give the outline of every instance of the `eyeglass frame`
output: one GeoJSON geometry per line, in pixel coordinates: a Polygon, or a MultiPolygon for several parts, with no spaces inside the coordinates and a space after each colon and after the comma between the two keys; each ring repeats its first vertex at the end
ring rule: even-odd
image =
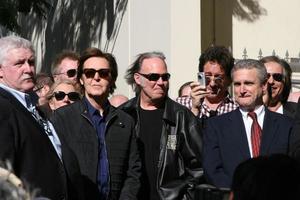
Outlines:
{"type": "Polygon", "coordinates": [[[280,73],[267,73],[267,78],[269,79],[272,75],[273,80],[277,81],[278,82],[283,82],[284,80],[284,75],[280,73]],[[279,76],[279,77],[276,76],[280,75],[279,76]],[[280,77],[282,78],[279,78],[280,77]]]}
{"type": "Polygon", "coordinates": [[[33,90],[33,92],[37,92],[41,90],[44,86],[45,85],[37,85],[33,90]]]}
{"type": "Polygon", "coordinates": [[[221,84],[224,80],[225,79],[224,75],[220,74],[216,75],[209,75],[205,74],[206,84],[207,86],[212,80],[217,84],[221,84]]]}
{"type": "Polygon", "coordinates": [[[80,94],[77,92],[72,92],[66,93],[63,91],[55,91],[51,96],[52,99],[54,97],[57,101],[61,101],[67,96],[70,101],[75,101],[80,100],[80,94]],[[76,93],[77,96],[78,94],[78,98],[74,99],[72,96],[70,99],[70,93],[71,95],[76,93]],[[59,94],[63,94],[63,97],[61,98],[56,96],[59,94]]]}
{"type": "Polygon", "coordinates": [[[63,74],[68,76],[68,78],[72,78],[77,76],[78,70],[76,69],[70,69],[65,72],[55,74],[55,75],[59,75],[63,74]],[[74,75],[72,76],[68,74],[71,73],[72,70],[72,72],[75,71],[74,75]]]}
{"type": "Polygon", "coordinates": [[[153,73],[145,74],[137,72],[137,74],[138,74],[146,78],[147,80],[152,81],[158,81],[161,77],[162,79],[162,81],[169,81],[170,77],[171,77],[170,73],[162,73],[164,74],[153,73]],[[153,78],[153,74],[154,76],[158,76],[157,80],[156,78],[154,78],[154,79],[150,77],[152,76],[153,78]],[[167,78],[164,78],[165,77],[167,78]]]}
{"type": "Polygon", "coordinates": [[[97,72],[99,76],[99,77],[105,79],[111,76],[111,72],[110,68],[104,68],[96,70],[97,69],[91,68],[85,68],[84,70],[83,68],[82,74],[84,74],[86,78],[94,78],[96,74],[97,72]],[[87,75],[87,71],[93,71],[92,73],[94,74],[90,76],[91,75],[87,75]],[[105,75],[104,77],[103,72],[108,72],[107,75],[105,75]]]}

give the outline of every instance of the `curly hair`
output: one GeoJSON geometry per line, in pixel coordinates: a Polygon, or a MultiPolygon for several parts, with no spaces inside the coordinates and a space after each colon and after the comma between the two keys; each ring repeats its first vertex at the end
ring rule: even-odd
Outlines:
{"type": "Polygon", "coordinates": [[[204,65],[208,62],[210,61],[218,63],[223,68],[228,79],[230,80],[231,69],[233,68],[234,64],[234,59],[232,55],[228,49],[226,47],[222,46],[212,46],[208,48],[201,54],[201,55],[199,59],[199,72],[202,72],[204,69],[204,65]]]}

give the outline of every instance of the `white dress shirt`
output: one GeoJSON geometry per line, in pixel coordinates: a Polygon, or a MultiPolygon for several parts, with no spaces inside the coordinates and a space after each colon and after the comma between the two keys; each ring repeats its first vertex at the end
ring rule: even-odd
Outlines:
{"type": "MultiPolygon", "coordinates": [[[[240,109],[239,109],[242,114],[242,116],[246,132],[247,137],[248,145],[250,151],[251,157],[253,157],[252,152],[251,132],[251,128],[253,121],[251,117],[249,116],[248,115],[248,111],[247,111],[240,109]]],[[[265,107],[266,106],[262,105],[258,107],[253,111],[256,113],[258,122],[262,130],[263,130],[263,125],[265,113],[265,107]]]]}

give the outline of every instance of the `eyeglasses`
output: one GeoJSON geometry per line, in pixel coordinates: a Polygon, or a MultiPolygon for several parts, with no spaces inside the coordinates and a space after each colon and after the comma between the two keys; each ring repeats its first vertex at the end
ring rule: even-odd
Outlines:
{"type": "Polygon", "coordinates": [[[77,70],[75,69],[71,69],[69,70],[65,71],[67,72],[62,73],[58,73],[57,75],[61,74],[65,74],[70,78],[71,78],[77,75],[77,70]]]}
{"type": "Polygon", "coordinates": [[[277,73],[268,73],[267,76],[268,74],[268,79],[272,76],[275,81],[281,82],[283,79],[283,74],[277,73]]]}
{"type": "Polygon", "coordinates": [[[35,86],[33,91],[36,92],[40,91],[44,86],[45,85],[37,85],[35,86]]]}
{"type": "Polygon", "coordinates": [[[146,78],[150,81],[158,81],[160,77],[161,77],[163,81],[168,81],[171,75],[168,73],[161,74],[155,73],[151,73],[147,74],[137,73],[139,74],[146,78]]]}
{"type": "Polygon", "coordinates": [[[88,78],[94,78],[96,73],[98,73],[101,78],[108,78],[110,75],[110,69],[102,69],[96,70],[91,68],[87,68],[83,70],[83,74],[88,78]]]}
{"type": "Polygon", "coordinates": [[[57,91],[59,92],[54,92],[53,96],[54,96],[57,101],[60,101],[64,99],[66,95],[68,96],[69,100],[74,101],[76,101],[80,99],[80,97],[79,93],[75,92],[66,93],[62,91],[57,91]]]}
{"type": "Polygon", "coordinates": [[[223,77],[222,75],[217,75],[215,76],[205,76],[207,85],[213,80],[214,80],[215,84],[221,84],[222,83],[224,78],[223,77]]]}

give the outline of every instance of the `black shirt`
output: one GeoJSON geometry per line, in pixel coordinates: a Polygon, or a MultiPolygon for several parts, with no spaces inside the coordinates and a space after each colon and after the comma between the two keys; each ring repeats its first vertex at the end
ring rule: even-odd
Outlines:
{"type": "Polygon", "coordinates": [[[162,118],[163,116],[163,109],[161,108],[154,110],[144,110],[140,107],[140,131],[141,151],[141,155],[143,163],[143,175],[142,179],[146,182],[141,186],[143,187],[142,192],[143,199],[158,200],[160,199],[157,190],[157,184],[158,162],[160,150],[160,142],[162,130],[163,122],[162,118]]]}

